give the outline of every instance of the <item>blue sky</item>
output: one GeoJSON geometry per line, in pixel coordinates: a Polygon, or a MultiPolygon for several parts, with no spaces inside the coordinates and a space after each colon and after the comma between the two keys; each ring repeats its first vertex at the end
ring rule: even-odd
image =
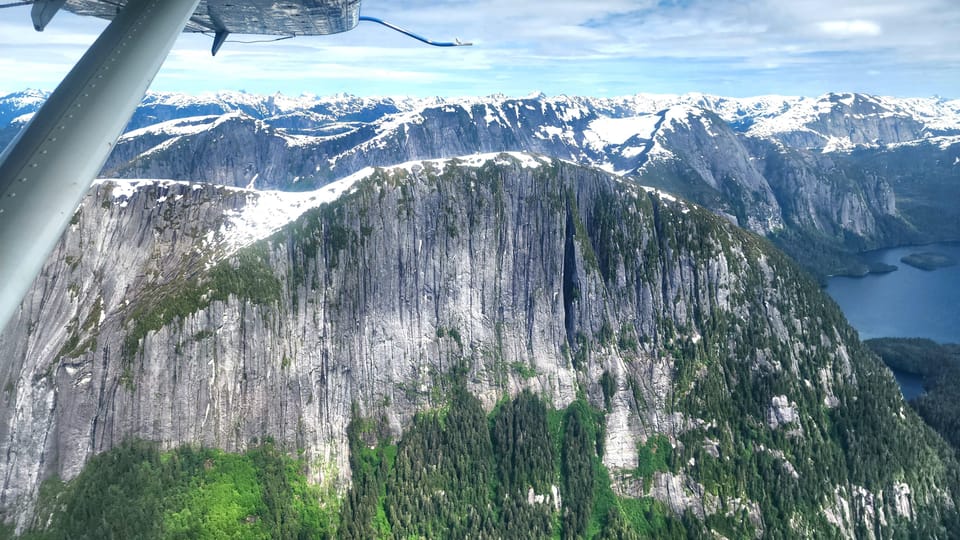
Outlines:
{"type": "MultiPolygon", "coordinates": [[[[770,94],[817,95],[830,91],[858,91],[887,95],[960,97],[960,0],[363,0],[361,14],[380,17],[439,41],[458,37],[476,46],[444,49],[429,47],[367,22],[344,34],[253,44],[227,43],[215,59],[209,56],[211,37],[183,33],[153,85],[153,90],[200,92],[235,90],[262,93],[446,96],[532,93],[608,96],[642,93],[682,93],[695,91],[732,96],[770,94]]],[[[107,22],[60,12],[44,33],[34,32],[29,21],[29,7],[0,9],[0,95],[26,87],[52,89],[107,22]]],[[[250,36],[231,36],[237,40],[258,39],[250,36]]]]}

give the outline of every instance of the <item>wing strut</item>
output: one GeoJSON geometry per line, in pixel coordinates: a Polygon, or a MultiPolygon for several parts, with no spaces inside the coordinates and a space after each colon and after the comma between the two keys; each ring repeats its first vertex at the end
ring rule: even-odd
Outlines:
{"type": "Polygon", "coordinates": [[[200,0],[130,0],[37,112],[15,141],[11,143],[0,157],[0,331],[9,322],[67,225],[182,30],[200,0]]]}

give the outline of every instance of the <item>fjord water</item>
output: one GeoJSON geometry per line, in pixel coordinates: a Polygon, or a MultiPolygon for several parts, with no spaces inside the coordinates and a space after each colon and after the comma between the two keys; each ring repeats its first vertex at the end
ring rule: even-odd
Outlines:
{"type": "MultiPolygon", "coordinates": [[[[833,297],[862,339],[885,337],[921,337],[944,343],[960,343],[960,265],[928,271],[919,269],[901,262],[901,257],[920,252],[937,252],[960,261],[960,242],[888,249],[867,253],[868,260],[898,266],[896,271],[884,274],[873,274],[858,278],[844,277],[833,277],[828,280],[827,292],[833,297]]],[[[922,378],[915,375],[894,371],[905,398],[909,400],[923,393],[922,378]]]]}
{"type": "Polygon", "coordinates": [[[960,261],[960,243],[945,243],[880,250],[866,254],[869,260],[897,266],[897,271],[883,274],[873,274],[858,278],[844,277],[833,277],[828,280],[827,292],[833,297],[862,339],[885,337],[925,337],[941,343],[960,343],[960,265],[928,271],[919,269],[901,262],[900,258],[917,252],[930,252],[943,253],[960,261]]]}

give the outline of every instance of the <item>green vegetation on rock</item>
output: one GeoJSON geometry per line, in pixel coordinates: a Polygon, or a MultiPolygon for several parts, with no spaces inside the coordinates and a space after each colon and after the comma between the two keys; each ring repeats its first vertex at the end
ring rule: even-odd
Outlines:
{"type": "MultiPolygon", "coordinates": [[[[350,457],[354,483],[343,502],[338,538],[618,538],[623,531],[661,538],[685,538],[689,529],[660,504],[650,499],[619,498],[611,489],[611,479],[601,461],[604,413],[578,400],[562,411],[550,410],[541,399],[526,391],[502,402],[489,414],[485,414],[478,400],[458,385],[444,408],[418,414],[400,442],[377,441],[376,421],[354,418],[350,430],[350,444],[358,458],[350,457]]],[[[694,519],[691,531],[700,530],[694,519]]]]}
{"type": "Polygon", "coordinates": [[[925,392],[910,402],[922,419],[942,436],[960,453],[960,380],[960,344],[939,344],[928,339],[912,338],[882,338],[865,341],[865,344],[878,355],[891,368],[905,373],[922,376],[925,392]]]}
{"type": "Polygon", "coordinates": [[[161,452],[154,443],[131,441],[91,459],[78,477],[64,484],[55,478],[47,480],[42,487],[35,527],[22,537],[33,540],[127,538],[212,538],[291,539],[332,537],[331,517],[336,511],[336,498],[308,485],[300,464],[268,444],[239,455],[216,450],[185,447],[169,452],[161,452]],[[323,497],[327,506],[318,504],[323,497]]]}
{"type": "Polygon", "coordinates": [[[233,296],[253,304],[266,305],[279,301],[283,288],[270,265],[267,242],[259,242],[239,251],[230,258],[219,263],[203,276],[173,280],[149,292],[127,317],[130,328],[124,343],[124,350],[127,358],[132,358],[140,349],[143,340],[149,332],[158,330],[176,320],[181,319],[206,307],[215,301],[225,301],[233,296]]]}
{"type": "MultiPolygon", "coordinates": [[[[563,251],[562,261],[543,270],[562,297],[563,323],[556,367],[532,355],[511,355],[510,328],[501,316],[502,281],[493,279],[487,342],[468,321],[437,320],[428,337],[446,355],[473,362],[469,370],[431,365],[429,399],[419,402],[413,380],[389,381],[404,392],[390,397],[415,414],[398,440],[389,437],[397,416],[379,416],[390,402],[369,406],[373,417],[363,417],[356,403],[347,433],[352,483],[343,496],[305,491],[298,467],[282,457],[265,462],[203,450],[179,450],[170,455],[133,443],[93,459],[81,475],[65,485],[47,482],[36,537],[199,537],[219,529],[234,537],[441,538],[562,538],[835,537],[844,534],[827,516],[853,507],[850,531],[864,537],[871,530],[883,537],[946,537],[960,526],[957,517],[958,465],[950,449],[901,404],[896,386],[814,281],[764,239],[741,231],[700,209],[567,165],[540,184],[553,226],[534,237],[563,251]],[[630,436],[639,437],[636,468],[609,470],[604,466],[607,419],[623,413],[629,407],[630,436]],[[570,365],[578,398],[560,411],[525,390],[511,398],[505,380],[544,387],[570,365]],[[909,486],[914,503],[909,517],[890,510],[900,485],[909,486]],[[488,414],[467,386],[495,393],[501,400],[488,414]]],[[[443,206],[435,189],[453,182],[429,172],[419,179],[380,176],[359,186],[350,200],[309,212],[286,232],[241,252],[204,275],[158,291],[129,310],[127,354],[138,352],[145,335],[231,294],[252,304],[287,306],[270,261],[288,263],[288,286],[308,302],[324,301],[332,331],[341,330],[337,315],[365,314],[372,300],[358,295],[380,253],[368,253],[364,243],[376,238],[367,217],[382,200],[397,203],[386,215],[404,227],[426,226],[413,220],[443,206]]],[[[511,176],[489,164],[473,172],[477,188],[460,193],[466,213],[453,236],[438,226],[437,243],[477,240],[474,220],[482,224],[492,252],[500,254],[510,236],[511,176]]],[[[512,271],[499,257],[489,264],[497,277],[512,271]]],[[[302,361],[277,360],[289,372],[302,361]]],[[[349,329],[359,325],[360,317],[348,317],[349,329]]]]}

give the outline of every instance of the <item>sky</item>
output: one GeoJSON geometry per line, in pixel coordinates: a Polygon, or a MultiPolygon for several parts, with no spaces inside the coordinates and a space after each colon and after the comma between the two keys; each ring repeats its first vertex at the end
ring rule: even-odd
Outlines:
{"type": "MultiPolygon", "coordinates": [[[[703,93],[740,97],[771,94],[816,96],[831,91],[853,91],[884,95],[960,97],[960,0],[363,0],[360,14],[379,17],[435,40],[461,39],[475,43],[473,47],[431,48],[373,23],[362,23],[352,31],[330,36],[302,37],[269,43],[240,43],[264,39],[257,36],[232,36],[215,58],[210,55],[211,36],[182,33],[151,89],[197,93],[230,90],[286,95],[346,93],[363,96],[440,96],[527,95],[534,92],[605,97],[649,93],[703,93]]],[[[28,6],[0,9],[0,95],[26,88],[53,89],[105,26],[107,21],[60,12],[42,34],[32,30],[28,6]]]]}

